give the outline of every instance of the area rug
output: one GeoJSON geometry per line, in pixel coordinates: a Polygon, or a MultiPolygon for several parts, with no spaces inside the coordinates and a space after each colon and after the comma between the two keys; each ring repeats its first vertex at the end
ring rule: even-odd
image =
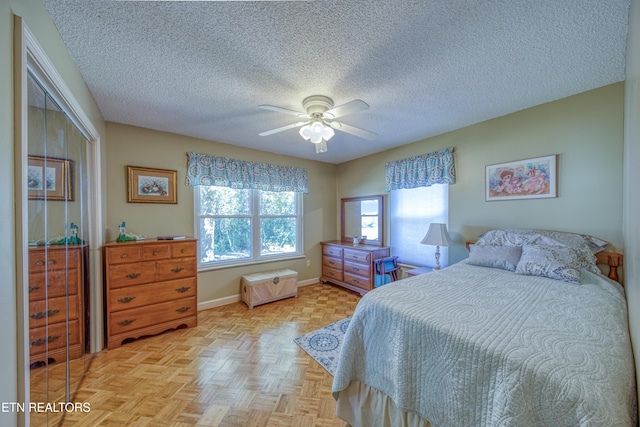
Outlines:
{"type": "Polygon", "coordinates": [[[349,317],[294,339],[294,341],[332,375],[334,376],[344,336],[349,324],[351,318],[349,317]]]}

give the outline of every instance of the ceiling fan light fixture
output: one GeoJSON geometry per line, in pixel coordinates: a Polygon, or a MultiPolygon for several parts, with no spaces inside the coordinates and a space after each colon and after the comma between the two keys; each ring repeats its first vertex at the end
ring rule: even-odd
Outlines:
{"type": "Polygon", "coordinates": [[[299,133],[303,139],[308,140],[311,138],[312,134],[311,128],[309,125],[305,125],[300,129],[299,133]]]}
{"type": "Polygon", "coordinates": [[[326,140],[322,139],[320,143],[318,143],[314,144],[316,149],[316,153],[318,154],[326,152],[328,150],[326,140]]]}
{"type": "Polygon", "coordinates": [[[323,139],[326,141],[330,140],[335,134],[334,130],[330,127],[329,126],[325,126],[323,132],[323,139]]]}

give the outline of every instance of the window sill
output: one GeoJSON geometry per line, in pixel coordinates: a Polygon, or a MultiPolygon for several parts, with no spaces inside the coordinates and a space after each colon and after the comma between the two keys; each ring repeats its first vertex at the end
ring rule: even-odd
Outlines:
{"type": "Polygon", "coordinates": [[[266,259],[245,261],[229,262],[221,263],[218,265],[214,265],[198,266],[198,273],[202,272],[232,268],[242,267],[254,265],[261,264],[276,262],[287,261],[300,259],[304,259],[306,255],[300,254],[295,254],[288,256],[283,256],[266,259]]]}

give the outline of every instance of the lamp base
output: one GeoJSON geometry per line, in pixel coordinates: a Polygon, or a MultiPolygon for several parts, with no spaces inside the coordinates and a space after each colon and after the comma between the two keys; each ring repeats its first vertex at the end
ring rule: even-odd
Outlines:
{"type": "Polygon", "coordinates": [[[435,259],[435,265],[433,269],[435,270],[439,270],[440,268],[440,262],[439,264],[440,255],[439,246],[436,246],[435,259]]]}

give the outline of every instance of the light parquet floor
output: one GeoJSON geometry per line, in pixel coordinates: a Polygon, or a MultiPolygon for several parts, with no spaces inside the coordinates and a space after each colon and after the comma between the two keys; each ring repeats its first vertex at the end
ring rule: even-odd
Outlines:
{"type": "Polygon", "coordinates": [[[299,297],[258,306],[251,310],[241,302],[199,312],[198,327],[169,332],[128,343],[117,349],[104,351],[96,354],[73,402],[89,402],[92,411],[86,413],[74,412],[65,414],[62,426],[256,426],[288,427],[293,426],[347,426],[335,414],[335,402],[331,395],[332,376],[293,342],[296,337],[352,315],[360,296],[336,286],[316,284],[299,288],[299,297]]]}

